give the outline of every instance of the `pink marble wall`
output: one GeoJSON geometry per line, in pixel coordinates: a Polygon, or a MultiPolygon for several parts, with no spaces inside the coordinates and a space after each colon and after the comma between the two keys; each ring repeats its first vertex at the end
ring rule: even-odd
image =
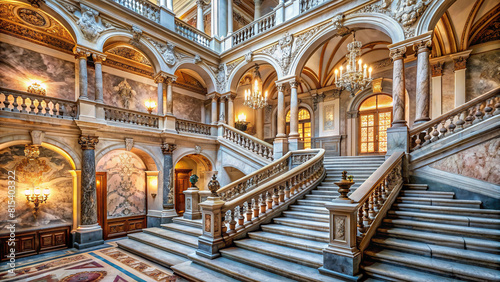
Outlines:
{"type": "Polygon", "coordinates": [[[157,87],[153,86],[140,82],[131,79],[127,79],[104,72],[103,73],[103,96],[105,104],[113,106],[139,111],[147,112],[145,105],[145,101],[150,98],[157,103],[157,87]],[[129,104],[127,108],[125,105],[125,99],[122,98],[119,93],[119,86],[125,79],[133,92],[133,93],[129,99],[127,99],[129,104]]]}
{"type": "Polygon", "coordinates": [[[500,87],[500,49],[492,51],[471,55],[467,61],[466,79],[467,83],[466,88],[466,97],[467,101],[471,100],[485,93],[490,90],[500,87]]]}
{"type": "Polygon", "coordinates": [[[136,155],[128,151],[116,150],[108,153],[99,160],[96,169],[97,172],[107,172],[107,218],[113,218],[126,217],[146,214],[146,180],[145,172],[146,168],[142,160],[136,155]]]}
{"type": "Polygon", "coordinates": [[[472,147],[438,161],[430,165],[431,167],[453,173],[497,184],[500,184],[500,156],[499,152],[500,148],[500,138],[496,138],[472,147]]]}
{"type": "Polygon", "coordinates": [[[177,118],[201,122],[201,108],[203,105],[203,101],[190,96],[178,94],[179,93],[173,93],[173,113],[177,118]]]}

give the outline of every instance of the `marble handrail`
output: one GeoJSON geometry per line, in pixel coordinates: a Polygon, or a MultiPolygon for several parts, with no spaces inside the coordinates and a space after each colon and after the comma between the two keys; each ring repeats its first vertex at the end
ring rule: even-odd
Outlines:
{"type": "Polygon", "coordinates": [[[273,154],[274,154],[272,145],[253,136],[245,133],[232,127],[225,124],[222,124],[223,129],[222,138],[242,147],[264,158],[269,160],[273,160],[273,154]]]}
{"type": "Polygon", "coordinates": [[[157,3],[153,3],[148,0],[112,0],[115,2],[125,7],[126,8],[131,10],[157,23],[161,22],[160,21],[160,8],[157,3]]]}
{"type": "Polygon", "coordinates": [[[67,118],[72,119],[76,118],[77,110],[77,106],[76,102],[47,96],[42,96],[26,92],[9,89],[1,87],[0,90],[0,110],[5,111],[38,115],[60,118],[67,118]]]}
{"type": "Polygon", "coordinates": [[[411,151],[417,150],[433,142],[456,133],[474,124],[479,123],[495,115],[500,114],[500,88],[497,88],[475,98],[468,102],[436,118],[414,128],[410,131],[411,151]]]}
{"type": "Polygon", "coordinates": [[[143,126],[155,128],[159,128],[159,116],[138,111],[131,110],[110,106],[103,106],[105,115],[105,120],[117,122],[133,124],[143,126]]]}
{"type": "Polygon", "coordinates": [[[175,28],[177,33],[188,39],[198,43],[206,47],[210,47],[210,45],[211,37],[194,27],[177,18],[175,18],[175,28]]]}
{"type": "Polygon", "coordinates": [[[176,131],[181,132],[185,132],[197,134],[208,135],[208,136],[212,135],[212,128],[216,127],[213,125],[198,122],[186,120],[178,119],[176,119],[175,127],[176,131]]]}
{"type": "Polygon", "coordinates": [[[250,23],[236,31],[232,35],[232,44],[237,45],[255,36],[268,30],[276,25],[276,11],[271,11],[271,12],[250,23]]]}

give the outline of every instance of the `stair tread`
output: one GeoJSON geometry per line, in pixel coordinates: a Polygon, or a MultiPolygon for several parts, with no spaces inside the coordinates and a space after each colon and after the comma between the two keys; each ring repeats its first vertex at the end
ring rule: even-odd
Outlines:
{"type": "Polygon", "coordinates": [[[248,250],[256,252],[256,250],[260,250],[260,253],[266,254],[286,260],[291,261],[303,261],[304,263],[299,264],[304,264],[317,268],[323,266],[323,255],[311,252],[296,249],[292,247],[288,247],[266,242],[253,239],[242,239],[234,242],[237,247],[241,247],[248,250]]]}
{"type": "Polygon", "coordinates": [[[186,262],[175,265],[170,268],[175,271],[175,273],[194,281],[212,282],[215,281],[236,282],[241,281],[228,276],[221,273],[191,261],[186,261],[186,262]]]}
{"type": "Polygon", "coordinates": [[[327,214],[317,214],[313,212],[308,212],[290,211],[285,211],[282,213],[286,216],[287,215],[300,216],[307,217],[311,218],[312,217],[323,219],[329,219],[329,215],[327,214]]]}
{"type": "Polygon", "coordinates": [[[185,233],[192,234],[195,236],[201,236],[202,234],[202,229],[186,225],[174,223],[168,223],[166,224],[161,224],[161,227],[168,229],[170,229],[185,233]]]}
{"type": "Polygon", "coordinates": [[[329,245],[324,242],[288,236],[289,235],[283,235],[270,232],[262,231],[253,232],[249,233],[249,237],[254,239],[261,240],[271,240],[275,243],[277,241],[292,247],[300,247],[308,249],[312,251],[318,251],[323,252],[321,251],[329,245]]]}
{"type": "Polygon", "coordinates": [[[392,216],[400,216],[419,217],[429,219],[439,219],[453,221],[464,221],[468,223],[470,222],[477,223],[489,224],[493,227],[497,226],[500,227],[500,219],[486,218],[467,216],[460,215],[438,214],[424,212],[402,211],[397,211],[391,210],[387,213],[392,216]]]}
{"type": "Polygon", "coordinates": [[[202,221],[203,220],[199,219],[194,220],[186,219],[183,217],[175,217],[177,218],[173,218],[173,223],[177,223],[183,225],[187,225],[200,228],[202,227],[202,221]]]}
{"type": "Polygon", "coordinates": [[[317,268],[314,268],[287,261],[262,254],[239,248],[232,247],[230,248],[220,250],[223,256],[237,259],[257,265],[282,273],[284,272],[290,276],[294,277],[296,279],[311,281],[342,281],[331,277],[320,274],[317,268]]]}
{"type": "Polygon", "coordinates": [[[411,254],[398,251],[385,249],[378,251],[374,251],[368,248],[364,253],[369,257],[378,259],[387,260],[401,264],[410,265],[414,268],[421,268],[430,271],[452,275],[460,277],[472,277],[489,281],[500,280],[500,271],[488,268],[467,264],[440,259],[411,254]]]}
{"type": "Polygon", "coordinates": [[[276,224],[268,224],[266,225],[262,225],[261,227],[263,231],[274,233],[279,232],[285,232],[288,234],[296,234],[321,238],[327,241],[329,240],[329,232],[323,231],[312,230],[301,228],[276,224]]]}
{"type": "Polygon", "coordinates": [[[241,281],[256,281],[268,282],[279,281],[290,282],[295,281],[268,271],[249,265],[224,257],[220,257],[212,260],[207,258],[202,257],[194,253],[189,256],[189,258],[197,263],[201,264],[206,267],[212,268],[222,272],[225,274],[241,281]]]}
{"type": "Polygon", "coordinates": [[[179,243],[185,244],[193,247],[197,247],[198,245],[198,237],[186,234],[161,228],[154,227],[152,228],[143,229],[143,232],[160,237],[164,238],[165,239],[170,239],[179,243]]]}
{"type": "Polygon", "coordinates": [[[168,267],[182,263],[188,261],[186,258],[157,248],[134,240],[127,239],[117,241],[117,245],[121,248],[140,256],[157,263],[168,267]]]}
{"type": "Polygon", "coordinates": [[[500,237],[500,230],[497,230],[485,228],[464,226],[461,226],[446,224],[427,222],[423,222],[411,220],[401,219],[387,219],[383,219],[384,223],[388,223],[400,225],[406,225],[416,227],[423,227],[427,228],[458,232],[464,232],[473,234],[488,235],[498,237],[500,237]]]}
{"type": "Polygon", "coordinates": [[[456,282],[456,280],[441,276],[407,268],[385,263],[380,262],[376,262],[366,261],[361,267],[364,271],[377,277],[387,278],[388,277],[397,279],[403,281],[408,281],[408,278],[411,277],[411,281],[418,282],[456,282]]]}
{"type": "Polygon", "coordinates": [[[482,209],[470,208],[458,207],[438,206],[434,206],[414,204],[398,203],[394,203],[392,207],[392,209],[406,208],[418,209],[422,209],[432,211],[438,211],[455,212],[465,212],[477,214],[482,215],[495,215],[499,217],[500,219],[500,210],[482,209]]]}
{"type": "Polygon", "coordinates": [[[302,210],[306,210],[309,212],[314,213],[318,213],[329,214],[329,211],[324,207],[312,206],[304,205],[306,204],[302,204],[300,205],[291,205],[291,210],[299,209],[302,210]]]}
{"type": "Polygon", "coordinates": [[[152,235],[142,232],[144,233],[139,233],[129,234],[127,238],[134,240],[139,241],[146,244],[161,248],[162,249],[179,255],[183,255],[187,256],[187,254],[197,251],[195,247],[188,246],[184,244],[178,243],[174,241],[163,239],[157,236],[152,235]]]}
{"type": "Polygon", "coordinates": [[[280,218],[273,218],[274,222],[279,223],[295,224],[298,225],[302,226],[303,228],[312,227],[322,228],[329,229],[329,223],[325,222],[312,221],[300,219],[279,217],[280,218]]]}
{"type": "Polygon", "coordinates": [[[403,197],[399,197],[396,199],[409,200],[425,201],[438,202],[444,202],[463,203],[471,203],[480,205],[482,202],[479,200],[469,200],[449,199],[434,198],[418,197],[413,197],[401,196],[403,197]]]}

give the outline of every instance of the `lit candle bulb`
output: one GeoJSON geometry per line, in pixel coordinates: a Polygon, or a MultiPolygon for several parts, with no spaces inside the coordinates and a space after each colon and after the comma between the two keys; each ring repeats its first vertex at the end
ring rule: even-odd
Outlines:
{"type": "Polygon", "coordinates": [[[362,68],[362,60],[360,59],[358,60],[359,66],[359,70],[363,69],[362,68]]]}
{"type": "Polygon", "coordinates": [[[34,190],[34,194],[38,196],[39,194],[40,196],[40,189],[39,188],[35,188],[34,190]]]}
{"type": "Polygon", "coordinates": [[[369,70],[369,77],[371,80],[372,74],[372,67],[370,67],[369,70]]]}
{"type": "Polygon", "coordinates": [[[25,189],[25,193],[24,191],[25,196],[30,196],[31,194],[31,190],[29,189],[25,189]]]}
{"type": "Polygon", "coordinates": [[[363,77],[366,78],[367,74],[367,66],[365,63],[363,70],[363,77]]]}
{"type": "Polygon", "coordinates": [[[267,90],[265,93],[265,100],[267,100],[268,92],[267,90]]]}
{"type": "Polygon", "coordinates": [[[340,78],[342,78],[343,68],[343,66],[340,66],[340,78]]]}
{"type": "Polygon", "coordinates": [[[338,78],[338,71],[336,68],[334,72],[335,74],[335,81],[337,84],[338,78]]]}
{"type": "Polygon", "coordinates": [[[49,188],[45,188],[43,191],[43,193],[46,197],[47,196],[51,193],[50,192],[49,188]]]}
{"type": "Polygon", "coordinates": [[[349,74],[351,68],[350,64],[348,64],[346,68],[346,70],[349,74]]]}

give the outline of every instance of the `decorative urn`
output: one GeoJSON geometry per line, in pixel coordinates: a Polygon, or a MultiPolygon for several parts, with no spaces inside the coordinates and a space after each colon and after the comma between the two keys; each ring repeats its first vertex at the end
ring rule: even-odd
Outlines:
{"type": "Polygon", "coordinates": [[[333,183],[339,187],[338,191],[340,195],[337,200],[350,200],[347,196],[347,195],[350,191],[350,187],[355,183],[353,180],[353,176],[349,174],[349,180],[347,175],[347,171],[343,171],[342,174],[342,179],[338,182],[333,183]]]}

